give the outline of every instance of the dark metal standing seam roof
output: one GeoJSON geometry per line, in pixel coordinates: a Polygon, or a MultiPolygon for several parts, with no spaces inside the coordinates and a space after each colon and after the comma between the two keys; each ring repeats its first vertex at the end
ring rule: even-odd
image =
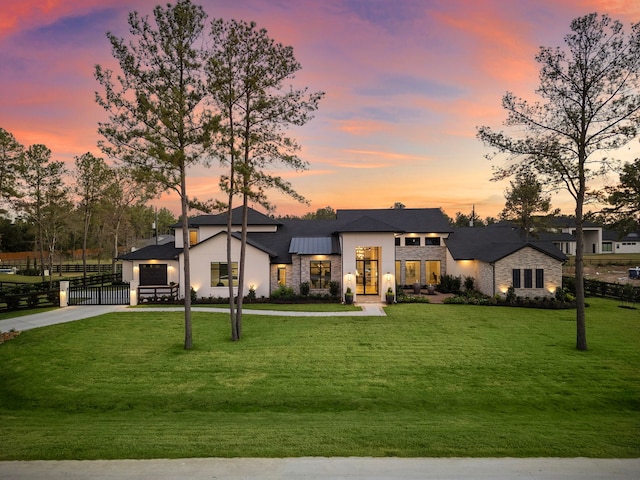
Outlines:
{"type": "Polygon", "coordinates": [[[334,253],[333,248],[332,237],[292,237],[289,249],[289,253],[303,255],[320,255],[318,254],[329,255],[334,253]]]}

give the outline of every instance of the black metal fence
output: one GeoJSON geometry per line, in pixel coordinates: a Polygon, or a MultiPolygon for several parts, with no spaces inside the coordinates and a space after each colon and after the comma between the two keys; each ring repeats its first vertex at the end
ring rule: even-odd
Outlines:
{"type": "MultiPolygon", "coordinates": [[[[32,284],[8,282],[0,282],[0,312],[11,310],[29,309],[41,307],[59,306],[60,280],[50,282],[41,282],[32,284]]],[[[126,303],[122,292],[118,298],[119,304],[128,304],[129,284],[122,284],[122,273],[90,275],[85,279],[81,277],[69,279],[70,289],[96,287],[100,288],[113,286],[126,291],[126,303]]],[[[112,301],[114,294],[107,293],[103,301],[112,301]]],[[[91,297],[87,296],[86,299],[96,297],[96,292],[90,292],[91,297]]],[[[103,300],[103,296],[99,296],[99,300],[103,300]]],[[[84,303],[89,305],[95,303],[84,303]]]]}
{"type": "Polygon", "coordinates": [[[122,285],[92,286],[84,286],[70,287],[68,301],[69,305],[129,305],[130,299],[130,288],[128,284],[122,285]]]}

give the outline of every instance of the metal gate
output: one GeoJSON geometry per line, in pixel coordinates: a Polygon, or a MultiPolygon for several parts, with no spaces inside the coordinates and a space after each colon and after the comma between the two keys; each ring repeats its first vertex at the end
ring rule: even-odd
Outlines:
{"type": "Polygon", "coordinates": [[[130,301],[130,285],[112,285],[110,286],[85,286],[69,287],[68,305],[129,305],[130,301]]]}

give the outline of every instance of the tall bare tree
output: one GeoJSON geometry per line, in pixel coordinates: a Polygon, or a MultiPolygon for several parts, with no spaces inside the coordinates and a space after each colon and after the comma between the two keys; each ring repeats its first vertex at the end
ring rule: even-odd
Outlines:
{"type": "Polygon", "coordinates": [[[583,208],[590,195],[589,182],[614,165],[606,154],[625,145],[637,136],[640,123],[640,23],[633,24],[627,34],[622,24],[606,15],[600,16],[594,13],[572,20],[570,33],[565,38],[565,48],[541,48],[535,60],[540,64],[540,85],[536,92],[543,102],[531,103],[508,92],[503,98],[502,104],[507,113],[505,125],[512,128],[511,134],[496,132],[487,126],[478,128],[478,137],[496,151],[488,157],[504,153],[510,162],[496,169],[495,178],[506,178],[525,168],[531,168],[546,184],[566,189],[575,200],[576,238],[576,298],[577,302],[576,325],[577,329],[576,344],[578,350],[587,350],[584,292],[584,256],[583,208]]]}
{"type": "Polygon", "coordinates": [[[299,170],[307,169],[307,163],[297,156],[300,146],[286,132],[287,127],[304,125],[316,110],[323,93],[308,93],[307,89],[298,89],[288,84],[301,66],[294,57],[293,48],[277,43],[269,37],[265,29],[258,29],[255,23],[231,20],[227,22],[218,19],[213,21],[211,30],[212,46],[206,67],[208,74],[208,90],[221,118],[220,129],[215,142],[215,154],[228,168],[228,173],[221,178],[221,187],[227,194],[227,261],[229,272],[232,271],[231,245],[233,198],[238,194],[242,199],[242,221],[237,303],[234,313],[234,293],[231,275],[229,281],[230,308],[232,341],[240,340],[242,333],[242,307],[247,236],[247,215],[250,201],[263,205],[267,210],[271,207],[266,194],[267,190],[273,189],[303,202],[303,197],[296,193],[290,183],[268,172],[276,164],[299,170]]]}
{"type": "Polygon", "coordinates": [[[172,189],[180,195],[184,265],[183,279],[185,315],[185,349],[192,348],[188,211],[189,202],[186,181],[188,168],[203,160],[215,122],[207,113],[203,100],[206,94],[202,65],[202,35],[206,15],[201,7],[193,5],[189,0],[180,0],[175,5],[157,6],[154,10],[154,22],[134,12],[129,15],[130,37],[129,43],[108,32],[113,55],[120,65],[121,74],[114,80],[112,71],[96,65],[95,76],[104,89],[104,94],[96,93],[97,102],[109,112],[110,122],[100,124],[99,132],[107,139],[99,144],[105,153],[123,162],[157,184],[160,189],[172,189]]]}

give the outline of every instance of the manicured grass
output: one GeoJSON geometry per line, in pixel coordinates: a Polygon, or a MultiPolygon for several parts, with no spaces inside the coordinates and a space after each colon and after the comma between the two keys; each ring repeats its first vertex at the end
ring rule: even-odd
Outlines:
{"type": "Polygon", "coordinates": [[[618,302],[591,298],[588,313],[589,352],[575,351],[575,312],[449,305],[407,304],[387,308],[389,317],[244,317],[245,336],[239,344],[230,342],[227,315],[197,312],[193,316],[195,349],[183,351],[181,314],[138,310],[28,331],[0,346],[0,456],[1,460],[188,457],[390,456],[637,457],[640,451],[640,311],[618,308],[618,302]]]}

